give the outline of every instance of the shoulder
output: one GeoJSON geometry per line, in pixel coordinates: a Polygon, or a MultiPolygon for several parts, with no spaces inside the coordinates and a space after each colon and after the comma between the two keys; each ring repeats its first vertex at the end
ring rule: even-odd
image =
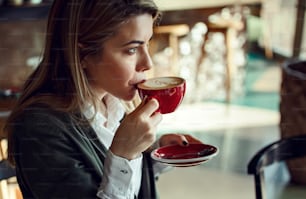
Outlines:
{"type": "Polygon", "coordinates": [[[31,105],[23,110],[15,119],[12,125],[14,134],[19,133],[17,134],[26,136],[30,135],[33,136],[34,134],[37,136],[42,135],[48,135],[46,134],[57,136],[65,132],[69,132],[69,126],[73,125],[72,118],[72,114],[61,111],[55,110],[45,105],[31,105]]]}
{"type": "Polygon", "coordinates": [[[35,123],[33,122],[53,123],[57,121],[61,121],[66,120],[72,115],[66,112],[56,110],[49,107],[45,105],[39,105],[41,104],[37,105],[32,105],[28,107],[25,108],[16,118],[17,123],[35,123]]]}

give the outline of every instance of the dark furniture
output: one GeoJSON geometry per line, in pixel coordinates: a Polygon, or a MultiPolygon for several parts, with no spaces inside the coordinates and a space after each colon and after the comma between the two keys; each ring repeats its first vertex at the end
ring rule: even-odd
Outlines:
{"type": "Polygon", "coordinates": [[[275,163],[283,161],[287,161],[293,159],[301,157],[306,156],[306,135],[296,136],[287,138],[283,138],[279,140],[268,145],[260,150],[255,154],[251,160],[248,165],[248,174],[254,175],[255,187],[256,195],[256,199],[260,199],[264,198],[263,192],[264,188],[263,189],[264,179],[264,168],[275,163]]]}

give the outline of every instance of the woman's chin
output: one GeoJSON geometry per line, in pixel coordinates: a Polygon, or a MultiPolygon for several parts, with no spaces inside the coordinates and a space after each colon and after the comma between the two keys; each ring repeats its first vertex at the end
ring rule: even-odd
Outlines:
{"type": "Polygon", "coordinates": [[[125,101],[133,101],[131,100],[135,99],[137,93],[135,89],[134,91],[128,92],[130,93],[123,98],[121,98],[125,101]]]}

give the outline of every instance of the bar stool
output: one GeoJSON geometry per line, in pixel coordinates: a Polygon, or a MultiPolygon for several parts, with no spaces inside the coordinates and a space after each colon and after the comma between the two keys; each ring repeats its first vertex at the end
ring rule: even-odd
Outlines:
{"type": "Polygon", "coordinates": [[[162,35],[167,37],[167,42],[166,40],[167,45],[171,48],[172,51],[170,63],[170,73],[173,75],[179,75],[179,68],[178,64],[179,56],[179,38],[188,34],[189,32],[189,26],[185,24],[178,24],[174,25],[168,25],[158,26],[154,28],[154,37],[151,42],[150,45],[150,52],[152,55],[158,51],[164,44],[161,43],[162,39],[161,40],[162,35]]]}
{"type": "Polygon", "coordinates": [[[230,102],[231,96],[231,75],[234,63],[233,62],[233,52],[231,44],[231,37],[230,31],[231,29],[240,30],[244,27],[242,22],[237,22],[230,20],[224,20],[220,18],[220,19],[217,20],[212,22],[209,22],[205,25],[207,25],[207,31],[205,35],[204,36],[204,40],[203,44],[201,48],[202,50],[201,55],[198,61],[197,68],[197,74],[199,74],[201,62],[207,55],[206,51],[205,50],[205,46],[209,38],[209,34],[212,33],[221,33],[223,34],[225,39],[224,41],[226,49],[226,53],[225,58],[226,56],[225,77],[225,81],[224,85],[226,94],[226,102],[230,102]]]}

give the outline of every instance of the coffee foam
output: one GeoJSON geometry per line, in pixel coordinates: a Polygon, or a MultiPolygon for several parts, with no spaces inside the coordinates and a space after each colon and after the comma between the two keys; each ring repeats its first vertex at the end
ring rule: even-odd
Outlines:
{"type": "Polygon", "coordinates": [[[149,79],[142,83],[138,85],[139,88],[144,89],[160,89],[171,88],[176,86],[182,83],[183,83],[184,80],[182,78],[176,77],[157,77],[159,78],[155,78],[149,79]]]}

